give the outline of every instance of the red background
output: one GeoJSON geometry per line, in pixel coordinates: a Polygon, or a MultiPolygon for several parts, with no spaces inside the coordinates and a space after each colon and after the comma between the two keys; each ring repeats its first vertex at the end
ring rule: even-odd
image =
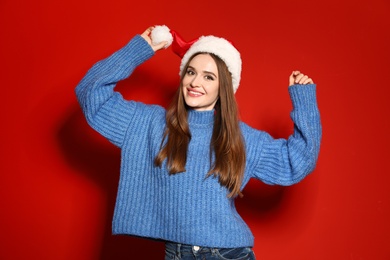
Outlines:
{"type": "MultiPolygon", "coordinates": [[[[237,205],[255,235],[255,253],[259,259],[390,259],[389,114],[390,50],[389,2],[384,0],[357,1],[252,1],[248,2],[204,1],[78,1],[1,1],[0,6],[1,115],[0,222],[0,259],[137,259],[143,253],[146,259],[163,259],[162,243],[136,238],[111,235],[111,222],[119,173],[119,151],[87,127],[75,97],[74,88],[92,64],[112,53],[150,25],[165,24],[181,33],[188,41],[205,33],[229,38],[241,52],[243,61],[242,83],[236,95],[243,121],[257,128],[266,130],[276,137],[286,137],[293,131],[289,115],[291,106],[287,91],[288,77],[292,70],[298,69],[311,76],[318,85],[318,98],[323,124],[323,139],[318,165],[314,173],[297,185],[285,188],[268,186],[252,180],[237,205]]],[[[133,77],[120,83],[119,88],[127,98],[166,105],[178,83],[179,59],[169,49],[159,53],[136,70],[133,77]]]]}

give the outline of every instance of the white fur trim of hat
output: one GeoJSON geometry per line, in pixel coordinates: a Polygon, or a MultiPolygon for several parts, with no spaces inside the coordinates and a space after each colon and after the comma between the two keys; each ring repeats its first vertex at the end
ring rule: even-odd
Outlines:
{"type": "MultiPolygon", "coordinates": [[[[189,60],[194,54],[201,52],[211,53],[217,56],[222,59],[225,63],[232,76],[232,81],[234,93],[238,89],[241,77],[242,63],[240,54],[236,48],[228,41],[226,39],[210,35],[208,36],[202,36],[198,39],[189,44],[185,48],[189,48],[188,50],[184,49],[185,53],[181,60],[180,71],[181,76],[182,71],[189,60]]],[[[171,30],[167,26],[163,25],[161,26],[155,26],[151,34],[153,44],[157,44],[163,41],[167,41],[168,43],[165,48],[169,47],[173,43],[178,42],[184,42],[177,33],[171,30]],[[159,35],[157,37],[153,35],[159,35]],[[178,41],[176,38],[180,38],[178,41]]],[[[181,54],[177,54],[181,56],[184,50],[180,50],[181,54]]],[[[176,48],[178,48],[177,43],[176,44],[176,48]]]]}
{"type": "Polygon", "coordinates": [[[196,53],[203,52],[210,53],[214,54],[219,57],[224,61],[228,68],[232,76],[233,89],[235,93],[238,88],[240,81],[240,77],[241,73],[242,65],[240,54],[233,45],[226,40],[226,39],[213,36],[201,36],[190,48],[185,54],[181,62],[180,69],[180,73],[181,73],[191,56],[196,53]]]}

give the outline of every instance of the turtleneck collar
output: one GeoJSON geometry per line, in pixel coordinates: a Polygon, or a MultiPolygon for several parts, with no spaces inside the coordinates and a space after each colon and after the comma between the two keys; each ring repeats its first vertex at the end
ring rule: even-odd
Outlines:
{"type": "Polygon", "coordinates": [[[188,123],[191,125],[212,125],[214,122],[214,115],[215,111],[214,110],[200,111],[189,109],[188,112],[188,123]]]}

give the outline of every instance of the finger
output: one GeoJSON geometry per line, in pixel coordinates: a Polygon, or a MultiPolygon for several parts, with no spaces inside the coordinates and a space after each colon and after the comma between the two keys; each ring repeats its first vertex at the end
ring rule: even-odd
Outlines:
{"type": "Polygon", "coordinates": [[[296,76],[300,74],[300,72],[298,71],[293,71],[290,76],[290,78],[295,78],[296,76]]]}
{"type": "Polygon", "coordinates": [[[147,42],[150,46],[152,41],[150,37],[151,31],[152,31],[154,27],[152,26],[148,28],[140,35],[146,42],[147,40],[147,42]]]}
{"type": "Polygon", "coordinates": [[[298,83],[300,84],[303,84],[308,78],[308,76],[301,74],[303,76],[299,79],[298,83]]]}
{"type": "Polygon", "coordinates": [[[293,71],[292,75],[295,77],[296,76],[300,74],[301,74],[301,72],[297,70],[295,71],[293,71]]]}
{"type": "Polygon", "coordinates": [[[302,84],[306,84],[304,85],[309,84],[313,84],[313,80],[311,78],[307,78],[302,84]]]}
{"type": "Polygon", "coordinates": [[[151,26],[145,30],[142,34],[142,35],[147,36],[150,34],[154,27],[152,26],[151,26]]]}
{"type": "Polygon", "coordinates": [[[299,74],[295,76],[295,81],[294,81],[297,85],[299,83],[301,79],[306,75],[303,74],[299,74]]]}
{"type": "Polygon", "coordinates": [[[141,35],[141,37],[145,39],[149,44],[151,43],[151,39],[150,37],[151,31],[152,31],[154,27],[150,27],[146,29],[141,35]]]}
{"type": "Polygon", "coordinates": [[[164,41],[160,43],[152,46],[153,50],[156,51],[161,50],[159,49],[165,48],[165,46],[168,42],[166,41],[164,41]]]}
{"type": "Polygon", "coordinates": [[[289,86],[293,85],[295,80],[295,76],[300,73],[298,72],[300,71],[293,71],[290,76],[289,79],[289,86]]]}

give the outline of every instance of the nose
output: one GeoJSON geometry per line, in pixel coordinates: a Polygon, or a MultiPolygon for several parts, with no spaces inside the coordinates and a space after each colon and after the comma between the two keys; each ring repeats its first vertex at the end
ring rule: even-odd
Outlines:
{"type": "Polygon", "coordinates": [[[194,76],[191,82],[191,87],[201,87],[202,85],[201,80],[202,80],[201,76],[197,75],[198,76],[194,76]]]}

